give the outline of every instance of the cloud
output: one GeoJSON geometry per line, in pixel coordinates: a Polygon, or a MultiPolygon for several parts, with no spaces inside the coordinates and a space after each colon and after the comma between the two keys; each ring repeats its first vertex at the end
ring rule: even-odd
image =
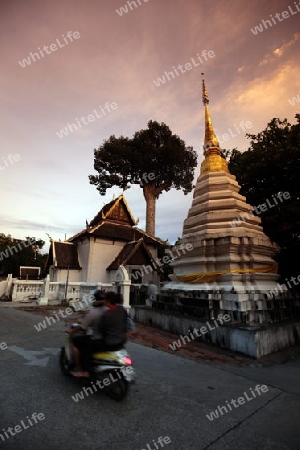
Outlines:
{"type": "Polygon", "coordinates": [[[288,42],[277,48],[270,53],[265,54],[263,58],[260,62],[258,66],[261,67],[266,65],[267,64],[276,63],[277,58],[282,58],[280,57],[286,56],[290,56],[285,54],[299,41],[300,37],[300,33],[295,33],[288,42]]]}
{"type": "MultiPolygon", "coordinates": [[[[152,0],[121,17],[114,11],[127,1],[107,2],[88,0],[84,3],[67,1],[47,3],[30,0],[29,4],[17,0],[13,3],[6,2],[0,17],[0,48],[5,60],[1,73],[2,132],[1,137],[2,148],[21,155],[22,162],[1,172],[2,210],[12,212],[3,224],[6,230],[29,234],[51,224],[56,228],[59,237],[80,231],[84,222],[92,218],[102,206],[102,199],[88,181],[88,174],[93,173],[93,150],[112,134],[132,137],[135,131],[146,127],[149,118],[165,123],[188,144],[199,150],[197,174],[203,157],[204,113],[201,98],[201,71],[204,71],[211,100],[211,113],[214,127],[224,133],[242,120],[253,122],[253,133],[261,131],[274,116],[285,117],[294,111],[286,100],[299,91],[299,24],[297,15],[254,37],[249,29],[276,11],[282,11],[286,6],[286,0],[275,0],[271,3],[254,0],[246,5],[238,0],[214,3],[207,0],[174,0],[167,2],[152,0]],[[158,89],[152,81],[174,66],[185,63],[206,49],[215,51],[216,56],[203,65],[177,77],[158,89]],[[82,128],[60,140],[55,133],[77,118],[91,113],[106,101],[118,103],[118,109],[109,115],[82,128]],[[41,46],[50,44],[70,30],[79,31],[81,38],[23,69],[17,63],[41,46]]],[[[192,198],[171,190],[158,200],[156,230],[164,238],[178,238],[192,198]]],[[[145,225],[145,202],[141,191],[133,188],[125,192],[134,214],[145,225]]],[[[229,145],[243,150],[248,141],[241,135],[229,141],[229,145]]],[[[113,188],[116,195],[120,193],[119,188],[113,188]]],[[[108,201],[112,198],[108,194],[104,199],[108,201]]],[[[0,158],[6,156],[3,149],[0,158]]]]}
{"type": "Polygon", "coordinates": [[[45,234],[45,232],[65,233],[66,229],[71,230],[77,227],[73,225],[61,226],[63,225],[52,225],[55,223],[55,219],[51,224],[47,223],[43,223],[35,221],[32,221],[24,219],[16,219],[15,217],[11,216],[4,215],[0,215],[0,220],[3,228],[6,227],[11,229],[20,230],[35,230],[41,233],[45,234]]]}
{"type": "Polygon", "coordinates": [[[279,57],[283,56],[284,53],[291,47],[300,40],[300,33],[295,33],[290,41],[273,51],[273,54],[279,57]]]}

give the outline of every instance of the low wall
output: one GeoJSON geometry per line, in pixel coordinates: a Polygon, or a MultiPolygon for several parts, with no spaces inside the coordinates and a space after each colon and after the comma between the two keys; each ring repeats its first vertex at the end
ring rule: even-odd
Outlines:
{"type": "Polygon", "coordinates": [[[268,291],[263,292],[257,291],[246,291],[240,292],[220,290],[213,291],[193,290],[171,290],[165,289],[160,292],[156,300],[152,305],[154,309],[175,315],[196,317],[200,320],[207,320],[220,314],[229,314],[233,322],[249,324],[268,323],[278,322],[295,319],[300,321],[300,291],[288,290],[268,297],[268,291]]]}
{"type": "Polygon", "coordinates": [[[217,317],[213,320],[203,321],[198,320],[192,317],[176,315],[141,306],[132,306],[131,311],[131,317],[137,322],[155,326],[179,335],[179,339],[176,341],[181,343],[179,347],[194,339],[189,332],[189,330],[195,329],[200,330],[202,326],[208,328],[208,332],[195,339],[233,351],[242,353],[257,359],[269,354],[274,353],[283,349],[294,345],[300,341],[300,322],[278,322],[270,324],[260,324],[256,325],[232,323],[221,324],[217,317]]]}
{"type": "Polygon", "coordinates": [[[32,301],[39,298],[41,294],[43,286],[43,281],[25,280],[15,280],[13,283],[12,301],[20,302],[25,301],[32,301]]]}
{"type": "MultiPolygon", "coordinates": [[[[37,300],[37,301],[42,297],[43,293],[47,299],[53,303],[56,301],[59,305],[64,298],[68,301],[78,302],[82,300],[86,294],[88,295],[97,288],[109,289],[114,287],[110,284],[106,283],[95,283],[73,282],[68,284],[66,293],[66,282],[49,282],[45,293],[45,280],[33,281],[35,280],[17,280],[19,279],[13,281],[13,288],[11,297],[12,301],[21,302],[37,300]]],[[[6,284],[7,286],[7,282],[1,282],[6,284]]]]}
{"type": "Polygon", "coordinates": [[[0,284],[0,298],[5,295],[5,294],[7,287],[7,280],[3,280],[5,281],[1,281],[0,284]]]}

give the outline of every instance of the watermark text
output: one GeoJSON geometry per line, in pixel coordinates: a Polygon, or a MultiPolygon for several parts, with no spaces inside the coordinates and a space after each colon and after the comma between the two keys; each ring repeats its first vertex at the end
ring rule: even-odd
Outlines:
{"type": "MultiPolygon", "coordinates": [[[[141,0],[130,1],[128,0],[126,4],[120,8],[116,10],[116,11],[119,16],[123,16],[123,14],[125,14],[129,12],[128,5],[131,11],[132,11],[135,8],[138,8],[138,6],[142,6],[143,4],[141,0]],[[134,8],[132,7],[134,6],[134,8]]],[[[146,3],[150,0],[143,0],[144,3],[146,3]]]]}
{"type": "Polygon", "coordinates": [[[7,258],[15,253],[18,253],[18,251],[23,250],[22,245],[26,248],[33,245],[36,242],[35,238],[31,239],[31,238],[27,241],[13,241],[15,244],[16,245],[8,246],[5,251],[0,252],[0,261],[1,261],[5,258],[7,258]]]}
{"type": "Polygon", "coordinates": [[[254,389],[250,388],[250,395],[249,397],[247,392],[243,392],[244,396],[238,397],[237,399],[233,399],[229,402],[225,401],[226,405],[222,406],[218,406],[216,410],[211,412],[210,414],[206,414],[206,417],[211,421],[220,417],[219,413],[220,414],[222,415],[229,412],[233,409],[231,405],[232,405],[236,408],[237,408],[241,405],[245,404],[246,401],[251,401],[258,396],[259,396],[268,391],[268,387],[265,385],[256,385],[254,389]]]}
{"type": "Polygon", "coordinates": [[[13,427],[8,427],[7,429],[3,429],[0,434],[0,438],[2,442],[8,439],[12,436],[14,436],[24,430],[27,429],[31,426],[33,426],[39,422],[37,421],[41,421],[45,419],[45,415],[42,413],[38,413],[34,412],[31,416],[30,419],[27,415],[26,419],[20,421],[20,425],[18,424],[13,427]]]}
{"type": "Polygon", "coordinates": [[[77,402],[84,399],[85,397],[98,391],[98,389],[101,390],[122,378],[122,373],[126,379],[126,375],[130,375],[134,371],[133,367],[129,366],[125,366],[120,369],[120,372],[119,370],[115,370],[115,376],[110,372],[107,377],[102,380],[96,380],[96,382],[91,381],[91,386],[85,387],[79,392],[72,396],[70,397],[76,402],[77,402]]]}
{"type": "Polygon", "coordinates": [[[229,315],[225,314],[226,315],[219,314],[217,318],[217,319],[212,322],[206,322],[206,325],[203,326],[199,329],[195,328],[188,332],[188,334],[184,335],[185,336],[180,335],[180,338],[172,343],[173,344],[169,344],[169,347],[174,351],[185,345],[192,340],[201,337],[207,333],[208,331],[212,331],[217,328],[225,322],[229,322],[231,319],[229,315]],[[212,325],[216,325],[213,328],[212,325]]]}
{"type": "Polygon", "coordinates": [[[270,14],[270,19],[262,20],[262,22],[258,25],[253,28],[250,29],[253,34],[256,35],[264,31],[264,29],[267,29],[278,23],[284,21],[282,20],[287,19],[292,16],[300,12],[300,0],[299,3],[294,2],[295,7],[288,6],[288,10],[286,10],[280,13],[276,13],[274,18],[272,14],[270,14]]]}
{"type": "Polygon", "coordinates": [[[297,96],[298,97],[292,97],[292,99],[289,99],[288,102],[293,106],[295,106],[296,103],[300,103],[300,90],[299,93],[297,96]]]}
{"type": "Polygon", "coordinates": [[[152,440],[153,444],[153,448],[151,442],[151,447],[149,443],[146,444],[146,448],[140,449],[143,450],[159,450],[160,448],[164,448],[165,443],[167,445],[171,443],[171,441],[170,437],[166,436],[164,437],[160,436],[156,441],[154,440],[152,440]]]}
{"type": "Polygon", "coordinates": [[[215,53],[211,50],[207,51],[208,50],[203,50],[201,54],[197,53],[197,58],[191,58],[189,62],[185,63],[184,65],[180,64],[177,67],[173,66],[173,71],[165,71],[163,75],[155,80],[153,80],[154,84],[158,87],[175,78],[198,66],[204,62],[211,58],[215,57],[215,53]]]}
{"type": "Polygon", "coordinates": [[[56,132],[56,134],[60,139],[64,137],[69,135],[69,133],[76,131],[80,128],[82,128],[82,124],[87,125],[90,123],[95,121],[95,120],[105,116],[110,113],[114,110],[118,108],[118,106],[116,102],[106,102],[103,108],[101,105],[99,107],[102,114],[99,115],[97,110],[95,108],[93,111],[94,114],[90,114],[87,116],[81,116],[81,119],[75,118],[76,123],[68,123],[66,127],[58,132],[56,132]]]}
{"type": "Polygon", "coordinates": [[[73,32],[69,30],[66,37],[62,34],[62,38],[65,43],[59,41],[61,40],[57,39],[56,38],[56,43],[51,44],[50,46],[46,46],[46,44],[42,49],[38,46],[38,52],[34,53],[30,52],[29,56],[21,61],[19,61],[20,67],[25,68],[27,66],[31,65],[31,63],[41,59],[41,57],[45,57],[45,54],[50,54],[54,52],[60,48],[64,47],[70,43],[68,42],[73,42],[73,39],[77,40],[81,37],[79,32],[77,31],[73,32]]]}
{"type": "Polygon", "coordinates": [[[253,207],[253,210],[248,212],[240,213],[238,217],[230,222],[231,227],[235,227],[248,220],[255,216],[254,215],[253,211],[257,215],[259,215],[264,212],[278,205],[284,201],[290,199],[291,197],[289,192],[285,191],[286,192],[279,192],[276,194],[272,195],[272,199],[266,199],[265,203],[263,203],[253,207]]]}
{"type": "Polygon", "coordinates": [[[0,166],[0,170],[4,170],[5,168],[11,166],[9,165],[13,165],[16,162],[20,161],[20,159],[21,159],[19,154],[10,154],[6,157],[2,157],[2,160],[0,166]],[[3,163],[3,167],[2,165],[3,163]]]}
{"type": "Polygon", "coordinates": [[[193,245],[189,243],[187,244],[182,244],[178,246],[175,247],[175,251],[173,248],[174,253],[176,251],[177,255],[174,255],[172,251],[168,249],[168,255],[163,256],[161,259],[157,258],[154,260],[152,260],[152,265],[143,265],[141,269],[137,270],[134,271],[131,276],[136,280],[144,275],[148,274],[148,272],[151,273],[155,270],[159,270],[164,264],[169,264],[171,263],[179,257],[186,253],[187,251],[191,251],[193,249],[193,245]]]}

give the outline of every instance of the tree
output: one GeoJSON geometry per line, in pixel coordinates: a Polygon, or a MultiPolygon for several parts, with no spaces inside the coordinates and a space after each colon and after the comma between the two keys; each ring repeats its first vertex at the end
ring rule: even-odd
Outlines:
{"type": "MultiPolygon", "coordinates": [[[[246,135],[250,140],[250,148],[242,153],[235,149],[229,152],[229,170],[234,175],[241,186],[241,194],[246,196],[248,202],[253,206],[267,204],[267,209],[260,214],[265,233],[275,242],[279,245],[281,249],[278,258],[280,274],[284,277],[289,277],[300,274],[300,265],[298,256],[300,249],[300,179],[299,175],[300,165],[300,115],[296,114],[296,124],[292,125],[285,119],[273,118],[264,131],[254,135],[246,135]],[[289,193],[283,198],[282,193],[289,193]],[[296,263],[292,260],[294,256],[296,263]]],[[[228,156],[228,152],[223,153],[228,156]]]]}
{"type": "Polygon", "coordinates": [[[194,169],[197,164],[197,156],[192,147],[186,147],[184,142],[177,135],[173,134],[166,124],[153,121],[148,121],[148,128],[136,132],[132,139],[122,136],[117,138],[113,135],[102,144],[99,148],[94,150],[94,168],[99,175],[89,175],[90,184],[96,185],[101,195],[105,195],[107,189],[113,186],[119,186],[124,190],[129,188],[131,184],[139,184],[143,190],[143,194],[146,201],[146,230],[150,235],[155,235],[155,213],[156,201],[163,191],[168,191],[172,188],[183,190],[184,194],[189,193],[193,187],[194,169]]]}
{"type": "Polygon", "coordinates": [[[46,253],[41,255],[40,251],[43,247],[45,243],[43,240],[32,237],[28,237],[23,241],[19,239],[15,239],[10,235],[6,235],[0,232],[0,275],[5,276],[11,273],[15,277],[19,277],[19,270],[20,266],[30,266],[43,268],[47,257],[46,253]]]}

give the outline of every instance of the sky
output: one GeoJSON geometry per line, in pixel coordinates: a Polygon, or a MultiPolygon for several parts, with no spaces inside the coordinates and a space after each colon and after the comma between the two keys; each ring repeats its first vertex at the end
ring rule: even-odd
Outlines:
{"type": "MultiPolygon", "coordinates": [[[[222,148],[246,151],[250,143],[245,133],[258,134],[275,116],[295,124],[295,114],[299,112],[299,102],[288,102],[300,92],[300,60],[299,55],[300,33],[300,2],[291,0],[230,0],[135,0],[135,4],[124,0],[52,0],[38,1],[0,0],[1,107],[0,128],[0,186],[1,192],[0,231],[19,239],[32,236],[46,241],[46,249],[49,245],[47,233],[54,239],[65,239],[82,230],[103,206],[122,193],[118,187],[113,187],[102,197],[87,177],[94,173],[94,150],[112,135],[132,137],[135,131],[146,128],[150,119],[166,123],[186,144],[197,150],[198,166],[195,171],[195,181],[198,176],[203,158],[204,116],[201,94],[201,72],[205,73],[206,84],[210,99],[210,111],[214,127],[222,148]],[[241,124],[242,120],[249,127],[243,131],[241,124]],[[225,133],[229,136],[225,142],[222,137],[225,133]],[[164,76],[165,84],[157,81],[164,76]]],[[[171,243],[181,236],[183,224],[192,202],[192,193],[187,195],[173,189],[158,198],[156,216],[156,236],[171,243]]],[[[145,229],[146,207],[141,187],[134,186],[124,192],[134,218],[139,219],[139,228],[145,229]]]]}

